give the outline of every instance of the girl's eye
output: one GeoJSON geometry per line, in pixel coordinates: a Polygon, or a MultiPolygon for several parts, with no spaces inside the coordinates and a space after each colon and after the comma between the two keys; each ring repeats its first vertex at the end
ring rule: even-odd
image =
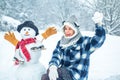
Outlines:
{"type": "Polygon", "coordinates": [[[72,30],[72,28],[69,28],[69,30],[72,30]]]}

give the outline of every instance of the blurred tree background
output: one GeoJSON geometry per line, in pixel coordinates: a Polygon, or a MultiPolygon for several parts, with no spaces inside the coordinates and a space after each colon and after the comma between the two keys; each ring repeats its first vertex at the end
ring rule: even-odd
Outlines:
{"type": "Polygon", "coordinates": [[[95,26],[94,27],[94,23],[91,19],[95,11],[99,11],[103,13],[104,15],[104,22],[105,28],[108,34],[120,36],[120,1],[118,0],[80,0],[42,0],[0,0],[0,29],[1,31],[16,30],[17,24],[17,23],[21,22],[21,23],[27,20],[32,20],[39,29],[45,29],[49,26],[51,25],[55,25],[58,29],[59,28],[62,26],[62,21],[67,20],[71,15],[75,15],[77,19],[77,22],[80,26],[80,30],[91,31],[93,31],[95,26]],[[6,16],[11,18],[13,19],[7,20],[9,21],[3,19],[3,16],[6,16]]]}

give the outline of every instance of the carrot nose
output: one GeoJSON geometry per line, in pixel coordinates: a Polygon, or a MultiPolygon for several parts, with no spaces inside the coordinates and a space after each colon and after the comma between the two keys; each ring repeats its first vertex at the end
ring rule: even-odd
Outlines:
{"type": "Polygon", "coordinates": [[[27,30],[25,34],[28,35],[29,33],[27,30]]]}

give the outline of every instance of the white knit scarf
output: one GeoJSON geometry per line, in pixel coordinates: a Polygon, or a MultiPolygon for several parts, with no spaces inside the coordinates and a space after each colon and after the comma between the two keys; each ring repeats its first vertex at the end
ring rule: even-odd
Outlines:
{"type": "Polygon", "coordinates": [[[74,44],[79,40],[82,35],[81,35],[80,31],[77,31],[77,34],[76,34],[69,38],[69,37],[62,36],[61,40],[60,41],[60,46],[63,48],[65,48],[74,44]]]}

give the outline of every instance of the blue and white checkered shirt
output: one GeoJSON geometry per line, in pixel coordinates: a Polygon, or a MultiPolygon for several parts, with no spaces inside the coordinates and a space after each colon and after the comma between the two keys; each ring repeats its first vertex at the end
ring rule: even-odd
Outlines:
{"type": "Polygon", "coordinates": [[[58,43],[55,50],[54,50],[52,58],[49,64],[50,65],[56,65],[57,67],[62,66],[66,67],[70,72],[72,76],[73,80],[87,80],[88,78],[88,74],[89,64],[90,54],[94,52],[97,48],[102,47],[100,46],[104,43],[106,35],[105,37],[105,30],[103,29],[104,28],[96,24],[96,26],[95,35],[92,37],[80,37],[80,39],[76,42],[77,43],[73,45],[63,49],[59,44],[60,44],[60,40],[58,43]]]}

